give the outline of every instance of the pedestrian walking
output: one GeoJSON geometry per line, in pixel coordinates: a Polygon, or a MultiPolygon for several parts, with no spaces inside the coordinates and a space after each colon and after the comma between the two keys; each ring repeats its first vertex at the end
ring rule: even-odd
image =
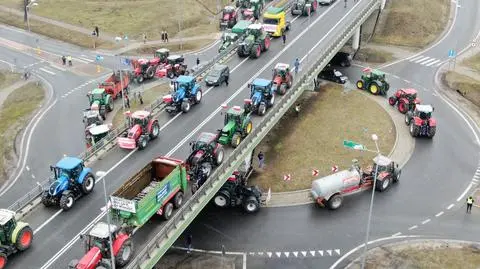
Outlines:
{"type": "Polygon", "coordinates": [[[161,33],[161,38],[162,42],[165,42],[165,31],[162,30],[161,33]]]}
{"type": "Polygon", "coordinates": [[[347,8],[347,0],[344,0],[345,6],[344,4],[344,8],[347,8]]]}
{"type": "Polygon", "coordinates": [[[297,118],[299,116],[300,110],[301,108],[300,103],[297,103],[295,106],[295,111],[297,118]]]}
{"type": "Polygon", "coordinates": [[[225,81],[226,86],[230,85],[229,84],[229,76],[226,76],[225,81]]]}
{"type": "Polygon", "coordinates": [[[71,66],[73,65],[72,61],[72,57],[70,55],[68,56],[67,57],[68,65],[71,66]]]}
{"type": "Polygon", "coordinates": [[[285,46],[286,40],[286,33],[284,32],[282,32],[282,37],[283,43],[285,46]]]}
{"type": "Polygon", "coordinates": [[[143,41],[145,45],[147,41],[147,37],[146,33],[143,33],[143,41]]]}
{"type": "Polygon", "coordinates": [[[264,155],[262,151],[260,151],[258,155],[257,155],[259,163],[259,167],[261,170],[264,166],[264,155]]]}
{"type": "Polygon", "coordinates": [[[66,65],[66,57],[63,55],[61,59],[62,59],[62,64],[65,65],[66,65]]]}
{"type": "Polygon", "coordinates": [[[169,43],[167,42],[169,42],[168,37],[168,33],[169,32],[165,31],[165,42],[169,43]]]}
{"type": "Polygon", "coordinates": [[[467,213],[471,213],[472,205],[473,207],[474,200],[472,196],[469,196],[467,199],[467,213]]]}
{"type": "Polygon", "coordinates": [[[143,105],[144,104],[143,99],[141,93],[142,92],[138,92],[138,97],[141,105],[143,105]]]}
{"type": "Polygon", "coordinates": [[[186,240],[187,253],[190,253],[192,248],[192,235],[190,234],[188,234],[186,240]]]}
{"type": "Polygon", "coordinates": [[[126,108],[130,108],[130,103],[129,99],[128,94],[125,93],[125,106],[126,108]]]}
{"type": "Polygon", "coordinates": [[[99,37],[99,30],[98,26],[95,26],[95,30],[94,31],[96,32],[96,36],[99,37]]]}
{"type": "Polygon", "coordinates": [[[295,74],[297,74],[299,70],[300,62],[298,58],[297,57],[294,63],[294,66],[295,74]]]}
{"type": "Polygon", "coordinates": [[[196,59],[196,61],[197,67],[200,63],[200,60],[198,56],[196,59]]]}

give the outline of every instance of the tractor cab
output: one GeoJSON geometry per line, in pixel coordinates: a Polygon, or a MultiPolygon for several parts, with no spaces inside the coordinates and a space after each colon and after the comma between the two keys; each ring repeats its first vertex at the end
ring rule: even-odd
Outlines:
{"type": "Polygon", "coordinates": [[[87,147],[90,147],[94,145],[102,139],[107,136],[111,129],[111,124],[103,124],[95,126],[94,126],[87,129],[86,132],[85,136],[87,147]]]}
{"type": "Polygon", "coordinates": [[[231,6],[225,6],[223,10],[223,15],[222,13],[224,20],[229,20],[230,16],[235,12],[235,7],[231,6]]]}
{"type": "Polygon", "coordinates": [[[253,21],[254,17],[254,13],[253,9],[249,8],[245,9],[244,9],[242,13],[242,19],[244,20],[253,21]]]}
{"type": "Polygon", "coordinates": [[[85,125],[85,128],[89,128],[87,127],[94,125],[99,125],[103,124],[103,120],[98,110],[96,109],[85,109],[84,113],[83,114],[83,121],[85,125]]]}
{"type": "Polygon", "coordinates": [[[434,108],[430,105],[417,105],[416,108],[414,115],[425,121],[427,121],[432,117],[432,113],[434,110],[434,108]]]}
{"type": "Polygon", "coordinates": [[[138,64],[137,69],[138,67],[141,71],[141,73],[145,73],[148,68],[150,64],[150,61],[148,59],[144,59],[142,58],[137,60],[138,64]]]}
{"type": "MultiPolygon", "coordinates": [[[[125,112],[125,116],[126,115],[129,122],[130,130],[130,132],[135,132],[136,130],[132,127],[136,125],[141,125],[142,129],[146,129],[151,118],[152,117],[150,112],[149,111],[145,111],[139,110],[141,111],[134,111],[136,112],[132,113],[129,111],[125,112]]],[[[127,136],[130,137],[130,134],[127,136]]]]}
{"type": "Polygon", "coordinates": [[[173,90],[176,91],[181,88],[185,89],[186,92],[192,91],[190,90],[194,88],[196,82],[195,78],[190,76],[179,76],[173,83],[173,90]]]}
{"type": "Polygon", "coordinates": [[[0,242],[2,246],[7,245],[9,245],[12,240],[12,231],[15,229],[16,225],[15,213],[16,212],[5,209],[0,209],[0,242]]]}
{"type": "Polygon", "coordinates": [[[412,88],[408,88],[410,89],[401,89],[400,91],[400,95],[402,95],[410,101],[415,101],[416,98],[417,100],[417,90],[412,88]]]}
{"type": "Polygon", "coordinates": [[[286,78],[286,76],[289,72],[290,74],[290,66],[289,64],[279,63],[275,66],[273,76],[275,77],[279,76],[283,78],[286,78]]]}
{"type": "Polygon", "coordinates": [[[166,48],[161,48],[157,50],[156,50],[154,54],[154,57],[159,59],[162,63],[166,62],[168,57],[170,56],[170,50],[166,48]]]}
{"type": "Polygon", "coordinates": [[[253,84],[249,84],[249,86],[251,90],[251,96],[253,96],[256,92],[260,92],[264,94],[264,95],[268,95],[271,91],[272,85],[272,81],[271,81],[264,79],[260,79],[256,78],[252,83],[253,84]]]}
{"type": "Polygon", "coordinates": [[[199,136],[195,142],[190,142],[192,153],[193,151],[202,150],[209,150],[213,151],[216,145],[216,140],[217,136],[216,135],[212,133],[202,132],[199,136]],[[210,149],[207,148],[211,147],[210,148],[210,149]]]}
{"type": "Polygon", "coordinates": [[[89,233],[81,236],[85,241],[85,247],[87,251],[94,247],[98,247],[102,252],[102,256],[106,258],[110,257],[109,244],[109,236],[115,239],[115,235],[119,230],[116,225],[110,225],[100,222],[95,224],[95,225],[89,233]]]}
{"type": "Polygon", "coordinates": [[[55,166],[51,165],[50,168],[52,175],[55,180],[62,179],[68,179],[72,180],[78,178],[84,167],[83,162],[83,160],[76,157],[64,157],[60,161],[59,160],[55,166]]]}
{"type": "Polygon", "coordinates": [[[170,55],[172,56],[168,56],[167,59],[168,64],[169,64],[173,66],[175,66],[177,64],[183,64],[184,62],[184,57],[179,55],[170,55]]]}
{"type": "Polygon", "coordinates": [[[396,167],[398,167],[398,163],[396,166],[395,164],[392,160],[385,156],[381,155],[380,156],[376,156],[373,160],[373,163],[372,172],[374,172],[378,165],[378,173],[385,172],[393,173],[396,167]]]}
{"type": "Polygon", "coordinates": [[[104,88],[96,88],[87,94],[87,96],[91,105],[96,101],[100,102],[98,103],[103,103],[103,101],[106,97],[108,94],[104,88]]]}
{"type": "Polygon", "coordinates": [[[246,110],[242,108],[239,106],[235,106],[231,108],[230,108],[225,115],[224,122],[225,126],[226,125],[231,121],[234,122],[239,126],[241,126],[242,122],[242,117],[246,111],[246,110]]]}
{"type": "Polygon", "coordinates": [[[252,24],[250,25],[249,25],[246,31],[246,36],[253,35],[257,40],[261,35],[262,37],[263,32],[263,28],[261,24],[252,24]]]}

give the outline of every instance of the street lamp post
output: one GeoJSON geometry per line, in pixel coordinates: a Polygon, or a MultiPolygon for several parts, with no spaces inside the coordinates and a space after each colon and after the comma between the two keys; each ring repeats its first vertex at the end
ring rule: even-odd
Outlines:
{"type": "Polygon", "coordinates": [[[31,32],[30,24],[29,19],[29,12],[31,7],[33,6],[37,6],[39,4],[35,2],[37,1],[35,0],[25,0],[25,16],[26,18],[28,31],[31,32]]]}
{"type": "MultiPolygon", "coordinates": [[[[122,112],[125,113],[125,95],[124,97],[125,92],[123,90],[123,77],[121,68],[120,68],[122,64],[120,55],[118,55],[119,57],[119,68],[118,68],[120,75],[120,80],[122,103],[122,112]]],[[[128,38],[125,34],[123,38],[118,36],[115,39],[116,42],[120,42],[122,40],[128,41],[128,38]]],[[[117,57],[117,55],[115,55],[114,67],[113,67],[115,71],[115,64],[117,57]]]]}
{"type": "Polygon", "coordinates": [[[111,259],[111,263],[112,269],[115,269],[115,259],[113,249],[113,243],[111,233],[111,224],[109,210],[108,199],[106,189],[105,181],[105,177],[107,173],[103,171],[97,171],[96,174],[97,178],[102,180],[104,192],[105,205],[106,211],[108,230],[109,238],[109,242],[111,259]]]}

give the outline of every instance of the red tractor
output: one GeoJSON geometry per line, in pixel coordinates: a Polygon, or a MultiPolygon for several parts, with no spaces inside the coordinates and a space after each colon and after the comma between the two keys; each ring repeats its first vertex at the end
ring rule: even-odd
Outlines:
{"type": "Polygon", "coordinates": [[[156,70],[160,63],[160,58],[155,58],[150,60],[146,59],[141,59],[135,60],[135,59],[131,61],[134,71],[134,79],[137,83],[141,83],[146,79],[150,79],[154,77],[155,75],[156,70]]]}
{"type": "Polygon", "coordinates": [[[236,10],[235,7],[231,6],[225,6],[222,12],[222,16],[220,20],[220,29],[231,28],[237,23],[237,19],[238,15],[236,10]]]}
{"type": "Polygon", "coordinates": [[[167,59],[170,55],[170,50],[166,48],[161,48],[157,50],[156,50],[154,54],[154,58],[155,58],[159,59],[159,64],[167,64],[167,59]]]}
{"type": "Polygon", "coordinates": [[[129,129],[127,133],[122,136],[124,137],[119,137],[117,141],[120,148],[127,149],[133,149],[138,147],[141,150],[145,148],[150,140],[152,140],[158,137],[160,129],[159,124],[157,120],[153,118],[152,114],[148,111],[137,111],[132,113],[128,110],[125,114],[127,118],[129,129]]]}
{"type": "Polygon", "coordinates": [[[411,89],[400,89],[396,91],[394,95],[389,97],[388,101],[391,106],[397,105],[397,110],[403,114],[407,113],[407,111],[412,111],[415,109],[416,105],[420,105],[421,101],[417,96],[417,90],[413,89],[409,88],[411,89]]]}
{"type": "Polygon", "coordinates": [[[108,269],[112,268],[111,261],[111,252],[109,238],[110,236],[112,240],[113,252],[116,267],[122,267],[128,264],[132,258],[134,253],[133,244],[128,234],[114,225],[109,225],[99,221],[88,234],[81,235],[80,238],[84,241],[86,254],[79,260],[72,260],[67,267],[70,269],[108,269]]]}
{"type": "Polygon", "coordinates": [[[178,76],[183,75],[188,75],[189,71],[187,70],[187,66],[184,62],[184,57],[179,55],[172,55],[167,57],[167,64],[164,65],[159,68],[156,72],[155,76],[160,78],[167,77],[171,79],[178,76]]]}
{"type": "Polygon", "coordinates": [[[433,138],[436,132],[436,126],[437,124],[436,119],[432,118],[432,113],[435,109],[430,105],[417,105],[413,111],[408,111],[405,116],[405,122],[407,126],[410,126],[410,133],[412,137],[424,136],[429,138],[433,138]]]}
{"type": "Polygon", "coordinates": [[[277,92],[281,95],[285,94],[287,90],[291,88],[293,81],[293,77],[291,73],[290,64],[278,63],[277,64],[274,69],[273,76],[273,82],[277,92]]]}
{"type": "Polygon", "coordinates": [[[253,23],[255,21],[254,12],[251,8],[246,8],[248,9],[243,9],[241,12],[241,19],[244,20],[251,21],[253,23]]]}

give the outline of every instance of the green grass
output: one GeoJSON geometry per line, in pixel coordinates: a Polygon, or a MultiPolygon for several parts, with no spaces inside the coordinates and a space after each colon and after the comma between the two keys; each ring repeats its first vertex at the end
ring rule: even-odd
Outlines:
{"type": "Polygon", "coordinates": [[[373,42],[389,45],[414,47],[421,48],[433,42],[441,33],[445,28],[448,21],[450,10],[450,0],[397,0],[395,1],[388,1],[385,14],[388,14],[385,24],[379,28],[373,39],[373,42]]]}
{"type": "Polygon", "coordinates": [[[160,44],[152,46],[146,46],[133,50],[122,53],[125,55],[136,55],[153,54],[157,49],[164,48],[168,48],[172,52],[173,52],[196,51],[207,46],[215,41],[214,39],[202,39],[198,40],[192,40],[184,42],[182,48],[180,42],[176,42],[160,44]]]}
{"type": "MultiPolygon", "coordinates": [[[[73,0],[41,0],[38,6],[34,7],[33,13],[37,15],[42,16],[80,26],[93,30],[94,26],[98,26],[100,31],[100,36],[104,32],[114,35],[122,34],[126,34],[132,39],[142,40],[142,35],[145,31],[149,40],[160,39],[160,35],[162,30],[168,31],[170,40],[179,32],[179,21],[184,20],[182,29],[193,29],[193,32],[187,33],[191,35],[202,35],[206,28],[210,32],[216,29],[218,22],[208,10],[202,6],[199,2],[215,13],[217,12],[216,8],[217,0],[183,0],[183,8],[182,1],[162,0],[87,0],[83,1],[73,0]]],[[[20,9],[21,7],[21,1],[17,0],[2,0],[3,4],[20,9]]],[[[224,5],[231,1],[225,0],[220,0],[224,5]]]]}
{"type": "Polygon", "coordinates": [[[268,134],[257,148],[255,152],[264,151],[266,167],[254,174],[251,183],[266,189],[271,188],[273,192],[290,191],[310,188],[313,178],[311,174],[312,169],[318,169],[321,177],[331,173],[331,167],[336,164],[341,169],[351,166],[351,159],[357,159],[364,165],[370,164],[374,154],[345,149],[342,144],[344,139],[357,141],[364,144],[371,149],[375,147],[370,137],[373,132],[379,136],[379,144],[382,152],[388,155],[394,144],[396,135],[393,123],[388,114],[373,100],[357,91],[352,91],[346,94],[342,94],[342,86],[329,84],[318,93],[307,93],[302,97],[301,104],[302,108],[298,119],[293,111],[287,112],[274,129],[268,134]],[[292,181],[283,181],[283,175],[291,174],[292,181]]]}
{"type": "Polygon", "coordinates": [[[478,53],[472,57],[469,58],[463,61],[462,60],[462,64],[470,68],[475,71],[480,73],[480,53],[478,53]]]}
{"type": "Polygon", "coordinates": [[[362,61],[360,62],[376,63],[380,64],[381,63],[385,63],[391,61],[393,61],[395,58],[392,53],[383,50],[368,48],[361,48],[357,53],[355,56],[355,60],[362,61]]]}
{"type": "Polygon", "coordinates": [[[448,71],[445,75],[444,80],[449,88],[453,89],[461,94],[467,99],[480,108],[480,81],[474,79],[468,76],[463,75],[453,71],[448,71]]]}
{"type": "Polygon", "coordinates": [[[20,81],[21,77],[21,74],[17,73],[13,73],[9,71],[4,70],[0,70],[0,91],[10,86],[19,81],[20,81]]]}
{"type": "Polygon", "coordinates": [[[13,148],[16,135],[21,130],[31,117],[34,111],[38,109],[44,98],[44,90],[34,82],[33,82],[15,90],[7,97],[0,110],[0,131],[1,135],[0,152],[1,156],[0,167],[0,181],[3,182],[7,177],[6,171],[12,159],[13,148]]]}

